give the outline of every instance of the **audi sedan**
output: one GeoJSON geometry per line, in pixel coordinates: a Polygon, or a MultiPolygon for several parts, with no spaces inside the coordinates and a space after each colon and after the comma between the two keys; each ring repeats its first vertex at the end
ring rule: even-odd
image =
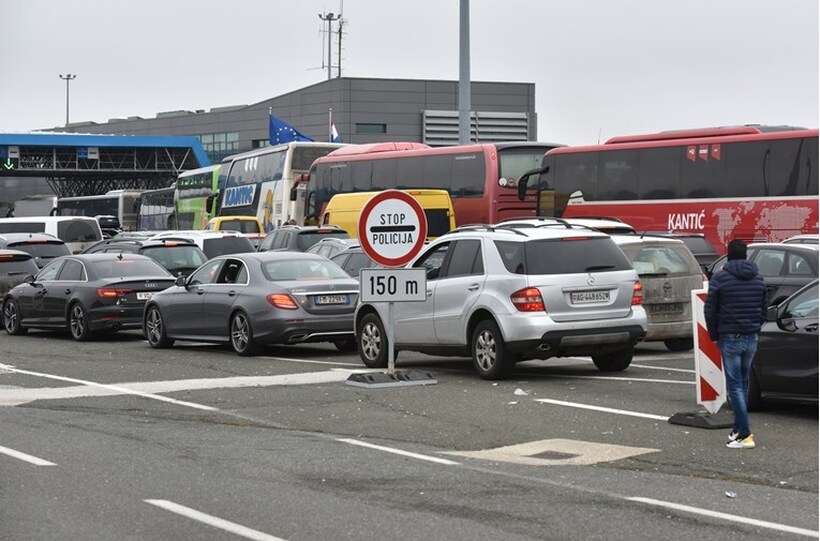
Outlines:
{"type": "Polygon", "coordinates": [[[150,345],[155,348],[171,347],[176,339],[230,344],[236,353],[243,356],[254,354],[260,346],[272,344],[293,344],[305,342],[333,342],[341,351],[352,351],[356,348],[353,331],[353,316],[358,297],[358,282],[345,273],[340,267],[321,256],[296,252],[256,252],[222,256],[211,259],[187,277],[179,277],[175,286],[152,297],[145,310],[143,329],[150,345]]]}
{"type": "Polygon", "coordinates": [[[63,256],[52,261],[36,274],[26,276],[23,283],[16,286],[6,294],[3,304],[3,322],[8,335],[22,335],[30,328],[55,329],[68,329],[75,340],[82,341],[89,340],[96,332],[140,328],[145,301],[154,294],[174,284],[174,277],[151,258],[134,254],[102,254],[63,256]]]}

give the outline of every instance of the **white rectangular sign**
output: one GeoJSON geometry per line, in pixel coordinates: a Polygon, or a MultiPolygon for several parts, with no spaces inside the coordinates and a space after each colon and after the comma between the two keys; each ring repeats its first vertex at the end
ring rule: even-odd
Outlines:
{"type": "Polygon", "coordinates": [[[397,269],[361,269],[360,274],[360,298],[362,302],[399,302],[426,301],[426,268],[399,268],[397,269]]]}

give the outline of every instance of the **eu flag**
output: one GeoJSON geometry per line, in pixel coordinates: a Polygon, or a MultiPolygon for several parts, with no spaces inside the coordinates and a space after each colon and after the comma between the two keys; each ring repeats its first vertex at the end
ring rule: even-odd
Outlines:
{"type": "Polygon", "coordinates": [[[272,146],[286,143],[294,141],[312,141],[314,140],[304,135],[294,128],[289,124],[270,113],[269,118],[269,139],[272,146]]]}

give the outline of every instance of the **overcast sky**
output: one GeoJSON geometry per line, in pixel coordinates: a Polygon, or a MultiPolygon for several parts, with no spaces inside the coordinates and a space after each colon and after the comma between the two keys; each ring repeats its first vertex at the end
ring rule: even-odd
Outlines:
{"type": "MultiPolygon", "coordinates": [[[[576,144],[594,143],[612,136],[682,128],[752,123],[818,126],[818,0],[575,0],[568,2],[541,0],[471,0],[471,79],[535,83],[539,140],[576,144]]],[[[65,84],[57,74],[78,74],[70,84],[71,122],[133,116],[153,117],[158,111],[189,110],[258,102],[324,80],[322,23],[316,14],[323,12],[339,13],[340,0],[4,0],[0,36],[0,132],[31,130],[62,125],[65,120],[65,84]]],[[[457,80],[459,75],[459,0],[344,0],[343,10],[347,30],[343,40],[343,76],[457,80]]]]}

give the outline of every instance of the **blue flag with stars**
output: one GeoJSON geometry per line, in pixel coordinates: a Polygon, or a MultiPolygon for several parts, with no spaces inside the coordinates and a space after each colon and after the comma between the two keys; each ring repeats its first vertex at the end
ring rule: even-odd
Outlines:
{"type": "Polygon", "coordinates": [[[294,141],[312,141],[314,140],[304,135],[294,128],[289,124],[270,113],[269,118],[269,139],[272,146],[286,143],[294,141]]]}

